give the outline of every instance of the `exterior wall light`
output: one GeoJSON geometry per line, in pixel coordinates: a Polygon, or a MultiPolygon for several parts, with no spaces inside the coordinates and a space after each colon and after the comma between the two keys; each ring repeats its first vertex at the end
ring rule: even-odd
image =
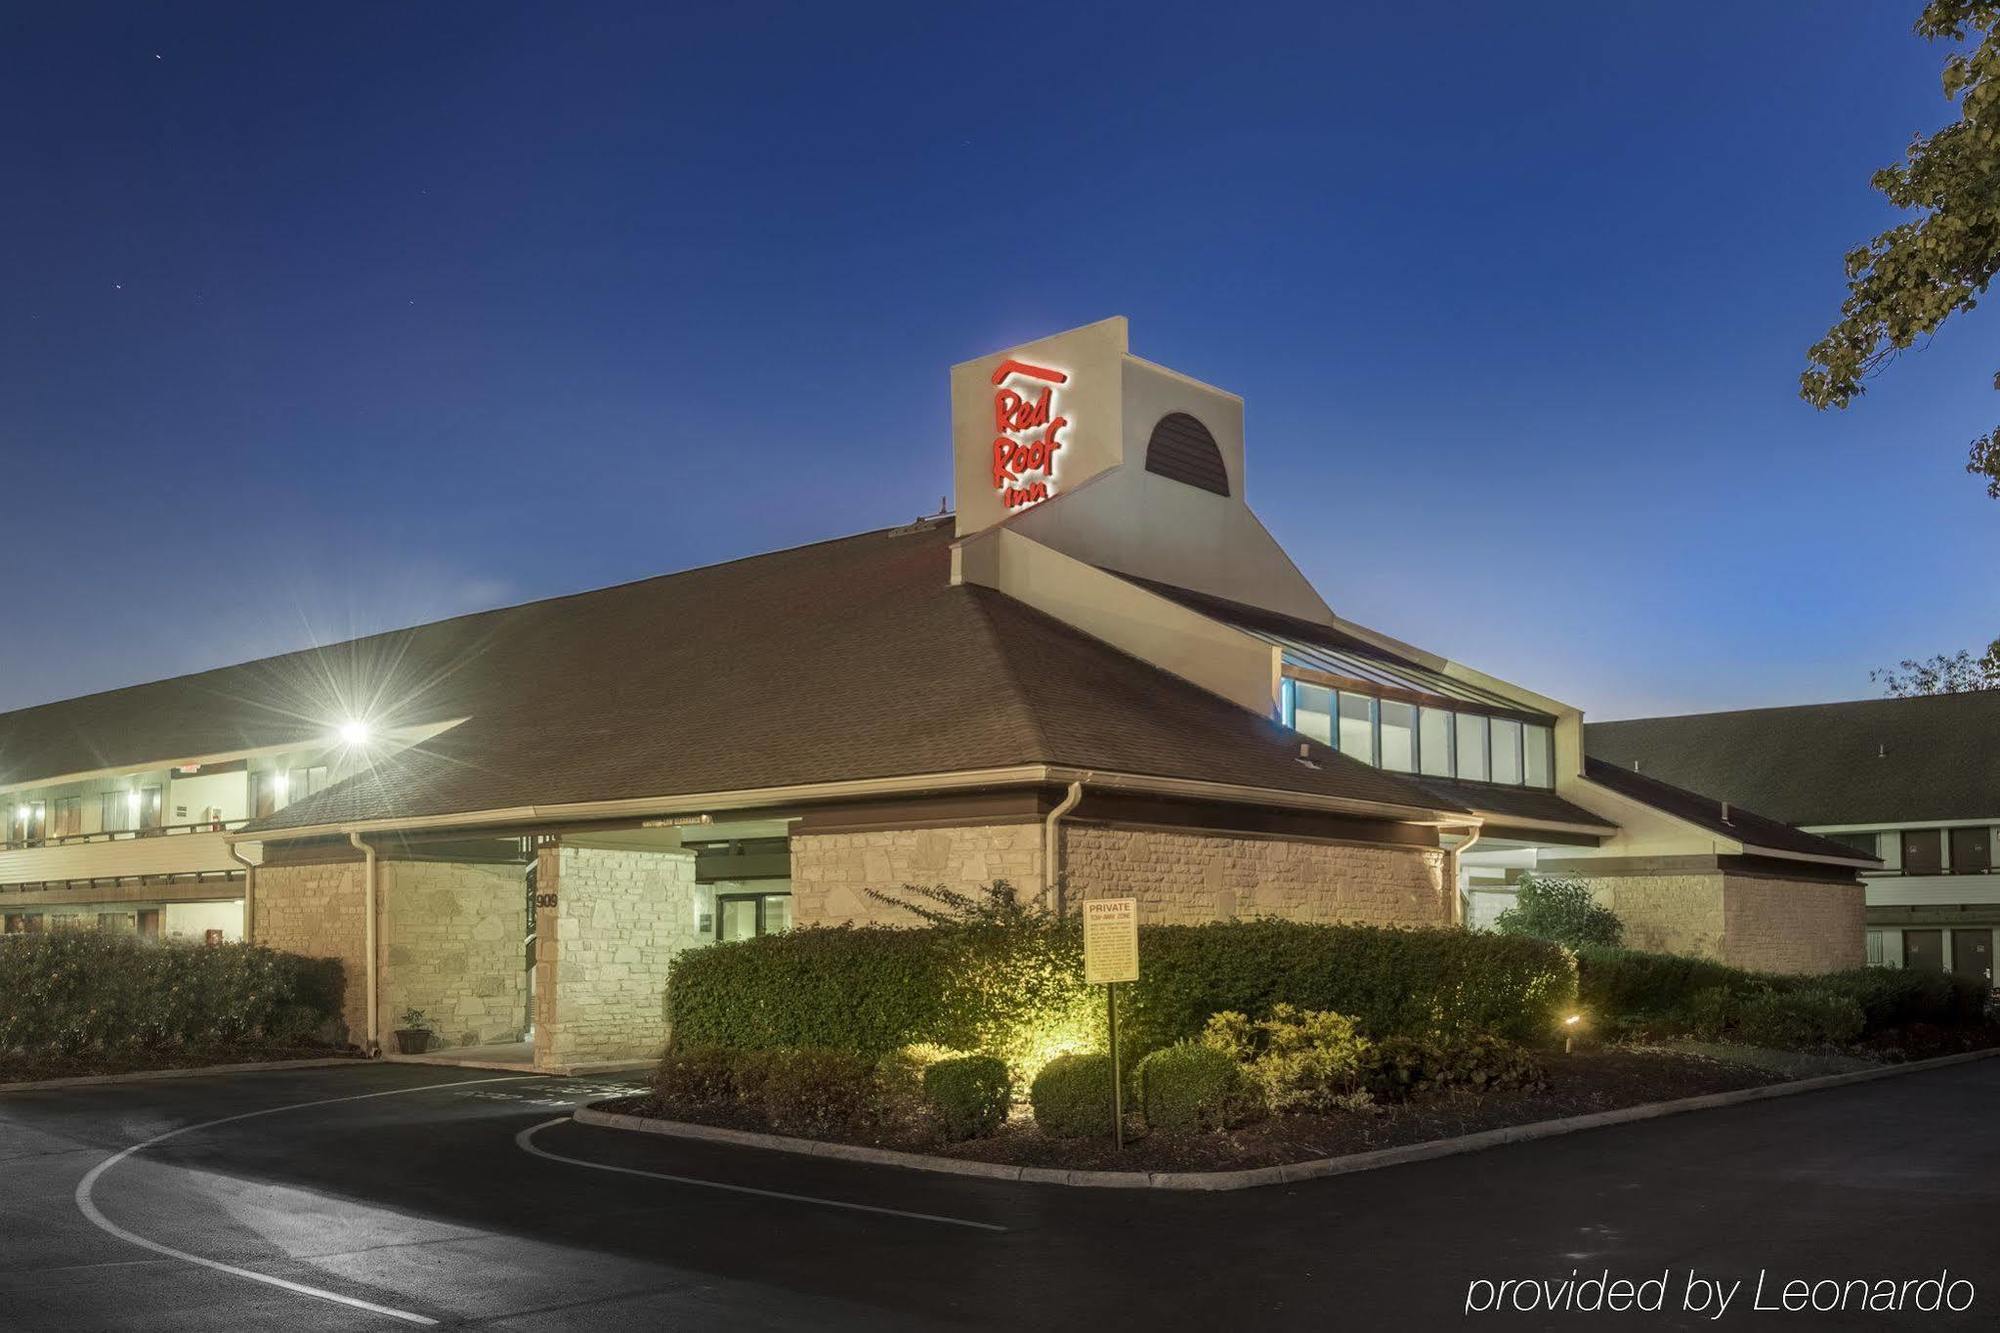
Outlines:
{"type": "Polygon", "coordinates": [[[366,744],[370,737],[370,729],[366,723],[358,720],[350,720],[340,725],[338,732],[340,740],[349,747],[358,747],[366,744]]]}

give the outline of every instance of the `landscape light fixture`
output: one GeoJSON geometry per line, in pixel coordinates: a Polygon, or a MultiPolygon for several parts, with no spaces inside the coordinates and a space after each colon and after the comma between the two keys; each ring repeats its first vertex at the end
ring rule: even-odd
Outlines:
{"type": "Polygon", "coordinates": [[[1572,1052],[1573,1039],[1574,1033],[1581,1020],[1581,1014],[1572,1013],[1565,1017],[1563,1021],[1565,1032],[1565,1043],[1564,1050],[1566,1055],[1572,1052]]]}

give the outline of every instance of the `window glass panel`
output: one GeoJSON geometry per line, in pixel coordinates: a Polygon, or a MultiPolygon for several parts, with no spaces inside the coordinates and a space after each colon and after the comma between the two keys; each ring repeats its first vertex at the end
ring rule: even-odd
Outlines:
{"type": "Polygon", "coordinates": [[[1452,773],[1452,754],[1451,713],[1426,707],[1421,710],[1419,722],[1420,742],[1420,771],[1426,775],[1449,777],[1452,773]]]}
{"type": "Polygon", "coordinates": [[[753,896],[718,898],[718,938],[724,942],[750,939],[757,935],[758,900],[753,896]]]}
{"type": "Polygon", "coordinates": [[[1852,848],[1866,855],[1874,856],[1879,854],[1878,848],[1879,838],[1877,833],[1871,832],[1855,832],[1833,833],[1823,835],[1831,840],[1852,848]]]}
{"type": "Polygon", "coordinates": [[[764,933],[770,934],[790,930],[792,923],[792,897],[788,894],[767,896],[764,900],[764,933]]]}
{"type": "Polygon", "coordinates": [[[1906,830],[1901,833],[1902,867],[1906,874],[1936,874],[1942,871],[1942,842],[1940,830],[1935,829],[1922,830],[1906,830]]]}
{"type": "Polygon", "coordinates": [[[1522,780],[1522,724],[1516,720],[1491,718],[1491,780],[1497,783],[1520,784],[1522,780]]]}
{"type": "Polygon", "coordinates": [[[1295,682],[1295,729],[1324,744],[1332,744],[1333,738],[1332,724],[1333,690],[1303,682],[1295,682]]]}
{"type": "Polygon", "coordinates": [[[1868,966],[1880,967],[1888,965],[1884,931],[1871,929],[1866,931],[1866,962],[1868,966]]]}
{"type": "Polygon", "coordinates": [[[136,805],[131,793],[124,791],[106,792],[102,797],[101,830],[105,832],[125,831],[131,828],[136,805]]]}
{"type": "Polygon", "coordinates": [[[1413,704],[1383,699],[1379,704],[1380,730],[1380,765],[1385,769],[1403,772],[1415,771],[1416,708],[1413,704]]]}
{"type": "Polygon", "coordinates": [[[82,798],[78,796],[55,799],[52,837],[75,837],[82,832],[82,798]]]}
{"type": "Polygon", "coordinates": [[[1549,727],[1536,724],[1527,724],[1523,726],[1524,770],[1527,785],[1547,788],[1553,786],[1552,734],[1549,727]]]}
{"type": "Polygon", "coordinates": [[[1954,873],[1975,873],[1990,870],[1992,866],[1990,854],[1989,831],[1986,827],[1958,828],[1950,830],[1951,868],[1954,873]]]}
{"type": "Polygon", "coordinates": [[[162,817],[162,792],[158,786],[145,787],[137,793],[136,817],[137,827],[141,829],[153,829],[161,827],[162,817]]]}
{"type": "Polygon", "coordinates": [[[1339,721],[1339,751],[1372,765],[1376,762],[1374,750],[1374,714],[1376,701],[1372,697],[1341,691],[1338,697],[1339,721]]]}
{"type": "Polygon", "coordinates": [[[1487,746],[1488,734],[1487,719],[1482,715],[1456,714],[1456,730],[1457,775],[1460,779],[1484,781],[1489,777],[1487,746]]]}
{"type": "Polygon", "coordinates": [[[1280,682],[1279,720],[1284,726],[1296,728],[1296,693],[1297,681],[1287,676],[1280,682]]]}

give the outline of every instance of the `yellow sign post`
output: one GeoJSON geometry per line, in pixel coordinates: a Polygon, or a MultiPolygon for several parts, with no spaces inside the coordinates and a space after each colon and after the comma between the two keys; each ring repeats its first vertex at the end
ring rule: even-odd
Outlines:
{"type": "Polygon", "coordinates": [[[1115,989],[1120,982],[1136,981],[1139,975],[1136,898],[1086,900],[1083,905],[1085,984],[1101,984],[1106,987],[1108,1033],[1112,1078],[1112,1105],[1115,1147],[1122,1151],[1123,1137],[1122,1104],[1122,1080],[1120,1074],[1115,989]]]}

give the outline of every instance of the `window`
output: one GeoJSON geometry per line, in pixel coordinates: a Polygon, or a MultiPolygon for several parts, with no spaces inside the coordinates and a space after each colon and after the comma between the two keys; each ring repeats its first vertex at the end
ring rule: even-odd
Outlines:
{"type": "Polygon", "coordinates": [[[10,827],[11,833],[10,842],[39,842],[46,836],[46,805],[42,802],[16,802],[10,827]]]}
{"type": "Polygon", "coordinates": [[[53,813],[52,836],[60,838],[76,836],[82,834],[82,798],[78,796],[57,798],[53,803],[53,813]]]}
{"type": "Polygon", "coordinates": [[[280,795],[280,804],[288,804],[318,793],[326,787],[328,770],[325,765],[309,766],[289,770],[286,784],[280,795]]]}
{"type": "Polygon", "coordinates": [[[1413,704],[1389,700],[1380,700],[1378,706],[1380,725],[1380,765],[1385,769],[1401,772],[1410,772],[1415,770],[1417,710],[1413,704]]]}
{"type": "Polygon", "coordinates": [[[1338,696],[1339,724],[1338,751],[1370,764],[1375,764],[1375,701],[1372,697],[1341,691],[1338,696]]]}
{"type": "Polygon", "coordinates": [[[717,940],[725,942],[745,939],[790,930],[792,920],[790,893],[771,894],[718,894],[716,898],[717,940]]]}
{"type": "Polygon", "coordinates": [[[1524,724],[1523,731],[1525,781],[1527,785],[1546,788],[1554,787],[1552,733],[1549,727],[1536,724],[1524,724]]]}
{"type": "Polygon", "coordinates": [[[133,827],[137,803],[133,793],[121,791],[103,793],[101,815],[101,829],[105,832],[126,831],[133,827]]]}
{"type": "Polygon", "coordinates": [[[278,773],[257,770],[249,775],[250,809],[252,818],[262,819],[276,812],[277,806],[278,773]]]}
{"type": "Polygon", "coordinates": [[[1871,967],[1883,967],[1890,966],[1889,953],[1884,930],[1870,929],[1866,931],[1866,964],[1871,967]]]}
{"type": "Polygon", "coordinates": [[[1874,856],[1878,855],[1879,836],[1876,832],[1853,832],[1831,833],[1823,835],[1830,840],[1852,848],[1865,855],[1874,856]]]}
{"type": "Polygon", "coordinates": [[[1495,718],[1490,720],[1491,734],[1491,782],[1517,785],[1522,782],[1522,724],[1516,720],[1495,718]]]}
{"type": "Polygon", "coordinates": [[[1321,743],[1331,745],[1333,741],[1332,721],[1333,703],[1333,690],[1303,682],[1294,682],[1295,694],[1295,729],[1321,743]]]}
{"type": "Polygon", "coordinates": [[[133,794],[133,826],[140,830],[160,829],[162,821],[162,795],[160,786],[151,786],[136,790],[133,794]]]}
{"type": "Polygon", "coordinates": [[[1447,777],[1452,776],[1452,717],[1450,713],[1430,708],[1423,708],[1419,718],[1420,756],[1419,771],[1425,775],[1447,777]]]}
{"type": "Polygon", "coordinates": [[[1468,714],[1456,714],[1456,730],[1457,776],[1464,780],[1487,781],[1489,776],[1487,719],[1483,716],[1468,714]]]}
{"type": "Polygon", "coordinates": [[[1954,828],[1950,832],[1950,860],[1952,873],[1981,873],[1992,870],[1989,836],[1990,831],[1987,827],[1954,828]]]}
{"type": "Polygon", "coordinates": [[[1923,830],[1904,830],[1901,834],[1902,865],[1905,874],[1942,874],[1942,839],[1940,829],[1923,830]]]}

